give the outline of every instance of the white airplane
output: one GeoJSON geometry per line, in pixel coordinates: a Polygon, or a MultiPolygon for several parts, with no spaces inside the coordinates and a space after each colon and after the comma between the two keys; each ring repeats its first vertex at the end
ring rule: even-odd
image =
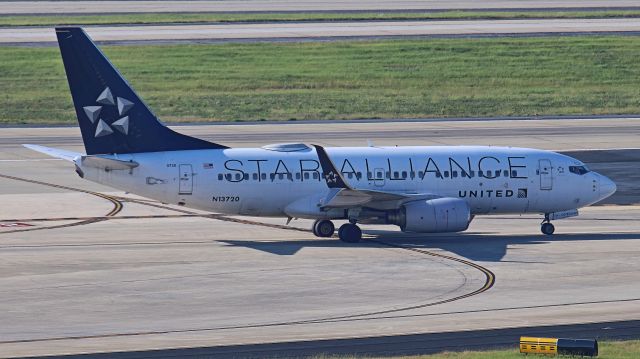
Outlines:
{"type": "Polygon", "coordinates": [[[513,214],[536,213],[545,214],[540,229],[548,236],[554,232],[553,220],[577,215],[577,209],[597,202],[613,194],[617,187],[610,179],[590,170],[579,160],[554,152],[524,148],[472,146],[402,147],[349,147],[327,148],[299,143],[269,145],[259,148],[232,148],[177,133],[162,124],[81,28],[65,27],[55,29],[87,154],[32,145],[24,145],[31,149],[73,162],[79,175],[89,180],[160,201],[225,214],[315,219],[312,232],[319,237],[332,237],[335,229],[332,220],[349,220],[338,231],[339,238],[348,243],[361,241],[361,231],[357,223],[393,224],[406,232],[428,233],[465,231],[476,214],[513,214]]]}

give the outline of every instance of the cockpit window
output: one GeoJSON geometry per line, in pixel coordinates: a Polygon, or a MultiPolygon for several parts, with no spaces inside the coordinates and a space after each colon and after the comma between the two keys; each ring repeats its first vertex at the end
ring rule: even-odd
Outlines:
{"type": "Polygon", "coordinates": [[[590,170],[585,166],[569,166],[569,170],[572,174],[573,173],[580,175],[583,175],[589,172],[590,170]]]}

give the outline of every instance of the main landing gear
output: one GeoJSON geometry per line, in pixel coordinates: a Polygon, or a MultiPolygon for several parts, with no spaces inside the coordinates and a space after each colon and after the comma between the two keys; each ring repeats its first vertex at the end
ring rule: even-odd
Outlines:
{"type": "Polygon", "coordinates": [[[340,240],[349,243],[356,243],[361,241],[362,235],[361,229],[354,223],[346,223],[339,228],[338,233],[340,240]]]}
{"type": "Polygon", "coordinates": [[[549,215],[550,214],[545,214],[545,218],[542,223],[541,226],[541,232],[546,235],[551,235],[554,233],[555,229],[554,225],[550,222],[549,215]]]}
{"type": "MultiPolygon", "coordinates": [[[[341,226],[338,231],[338,235],[340,240],[344,242],[351,243],[356,243],[361,241],[362,235],[361,229],[354,223],[346,223],[341,226]]],[[[334,224],[328,220],[316,220],[313,225],[312,229],[314,234],[319,237],[331,237],[335,230],[334,224]]]]}
{"type": "Polygon", "coordinates": [[[315,235],[319,237],[330,237],[334,234],[335,228],[334,224],[331,221],[327,220],[316,220],[313,225],[312,230],[314,234],[315,235]]]}

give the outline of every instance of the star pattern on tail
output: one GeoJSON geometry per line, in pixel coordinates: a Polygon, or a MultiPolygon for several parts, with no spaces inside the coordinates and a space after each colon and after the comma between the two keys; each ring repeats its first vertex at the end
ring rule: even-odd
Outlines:
{"type": "Polygon", "coordinates": [[[92,124],[96,124],[94,137],[96,138],[111,135],[117,132],[128,135],[129,131],[130,117],[126,115],[135,104],[131,101],[122,97],[115,97],[109,87],[106,87],[98,96],[96,100],[96,105],[83,106],[87,118],[92,124]],[[108,123],[104,116],[103,109],[106,106],[112,106],[117,107],[117,117],[108,123]]]}

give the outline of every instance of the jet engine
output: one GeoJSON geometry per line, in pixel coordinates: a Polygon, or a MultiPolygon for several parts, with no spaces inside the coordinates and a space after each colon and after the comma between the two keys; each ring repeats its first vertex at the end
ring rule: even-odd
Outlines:
{"type": "Polygon", "coordinates": [[[469,205],[463,200],[455,198],[441,198],[432,200],[408,202],[404,204],[399,210],[388,215],[388,222],[399,226],[403,232],[433,233],[444,232],[458,232],[466,230],[472,218],[469,205]]]}

